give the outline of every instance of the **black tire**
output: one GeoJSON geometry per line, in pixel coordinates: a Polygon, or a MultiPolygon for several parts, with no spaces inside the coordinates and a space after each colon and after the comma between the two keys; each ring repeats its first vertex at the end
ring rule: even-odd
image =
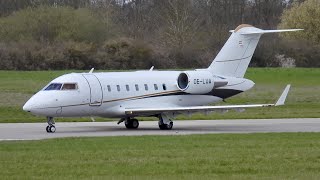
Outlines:
{"type": "Polygon", "coordinates": [[[128,129],[132,129],[132,125],[131,120],[126,120],[125,123],[126,128],[128,129]]]}
{"type": "Polygon", "coordinates": [[[46,132],[49,133],[50,133],[50,130],[48,125],[46,128],[46,132]]]}
{"type": "Polygon", "coordinates": [[[52,125],[52,127],[51,125],[49,129],[51,133],[54,133],[56,130],[55,126],[52,125]]]}
{"type": "Polygon", "coordinates": [[[126,128],[129,129],[137,129],[139,126],[139,121],[136,119],[129,119],[131,120],[126,120],[125,123],[126,128]]]}
{"type": "Polygon", "coordinates": [[[168,124],[164,124],[161,122],[159,122],[159,126],[160,130],[171,130],[173,126],[173,122],[171,122],[168,124]]]}
{"type": "Polygon", "coordinates": [[[171,122],[167,125],[167,129],[170,130],[173,128],[173,122],[171,122]]]}
{"type": "Polygon", "coordinates": [[[139,126],[139,121],[137,119],[133,119],[131,120],[132,128],[133,129],[137,129],[139,126]]]}

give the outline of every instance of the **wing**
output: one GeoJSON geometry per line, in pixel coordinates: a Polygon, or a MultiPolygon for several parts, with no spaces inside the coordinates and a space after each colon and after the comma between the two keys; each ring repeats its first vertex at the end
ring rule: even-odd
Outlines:
{"type": "Polygon", "coordinates": [[[266,107],[279,106],[284,105],[287,96],[291,85],[287,85],[278,100],[275,104],[262,104],[242,105],[236,105],[216,106],[198,106],[178,107],[173,107],[153,108],[126,108],[125,113],[128,115],[150,114],[158,114],[168,112],[182,112],[180,113],[187,112],[207,111],[224,110],[231,110],[229,109],[242,110],[248,108],[262,107],[266,107]]]}

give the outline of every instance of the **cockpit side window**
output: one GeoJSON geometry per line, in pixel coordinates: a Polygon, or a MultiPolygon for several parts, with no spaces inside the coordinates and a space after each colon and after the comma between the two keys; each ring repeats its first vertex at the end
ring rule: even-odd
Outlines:
{"type": "Polygon", "coordinates": [[[62,85],[61,83],[52,83],[44,89],[46,90],[44,91],[55,90],[60,90],[62,85]]]}
{"type": "Polygon", "coordinates": [[[74,90],[78,89],[77,84],[75,83],[64,83],[61,89],[62,90],[74,90]]]}

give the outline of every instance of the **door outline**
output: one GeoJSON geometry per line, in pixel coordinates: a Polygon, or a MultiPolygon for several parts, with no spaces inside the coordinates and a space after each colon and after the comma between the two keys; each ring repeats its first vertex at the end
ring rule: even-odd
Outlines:
{"type": "Polygon", "coordinates": [[[100,106],[102,105],[103,97],[103,91],[101,83],[99,79],[93,74],[83,74],[83,76],[86,80],[89,86],[90,92],[90,101],[89,105],[92,106],[100,106]],[[101,100],[97,101],[99,100],[94,100],[93,97],[94,97],[93,94],[92,89],[94,85],[98,86],[98,88],[96,90],[100,89],[101,90],[97,92],[101,93],[101,96],[98,98],[101,100]],[[93,78],[97,80],[95,84],[94,82],[88,80],[87,78],[90,78],[88,77],[93,78]]]}

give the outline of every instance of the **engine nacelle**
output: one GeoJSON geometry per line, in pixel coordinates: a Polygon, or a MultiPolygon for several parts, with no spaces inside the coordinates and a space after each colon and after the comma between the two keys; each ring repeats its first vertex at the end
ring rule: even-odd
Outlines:
{"type": "Polygon", "coordinates": [[[177,85],[180,90],[187,93],[194,94],[204,94],[208,93],[213,90],[214,85],[214,81],[213,76],[210,72],[206,71],[186,71],[179,74],[177,81],[177,85]]]}

